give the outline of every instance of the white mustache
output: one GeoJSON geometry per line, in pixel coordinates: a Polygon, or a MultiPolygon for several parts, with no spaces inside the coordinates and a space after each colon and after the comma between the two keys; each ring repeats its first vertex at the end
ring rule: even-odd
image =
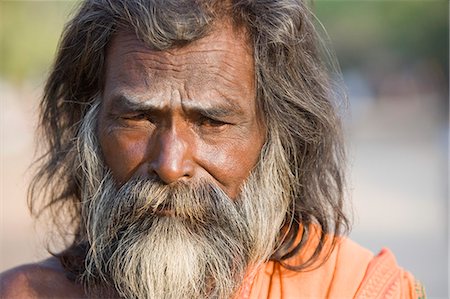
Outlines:
{"type": "MultiPolygon", "coordinates": [[[[204,181],[192,183],[181,182],[171,185],[167,185],[156,179],[136,177],[131,179],[126,183],[117,189],[111,187],[105,188],[105,192],[96,199],[101,201],[106,205],[110,207],[108,217],[114,218],[114,222],[127,224],[151,220],[157,217],[175,217],[187,223],[210,224],[219,225],[216,222],[223,218],[224,213],[230,214],[237,218],[242,217],[240,199],[233,200],[217,186],[211,183],[204,181]]],[[[112,175],[108,172],[104,181],[113,182],[112,175]]],[[[88,204],[91,206],[92,202],[88,204]]]]}

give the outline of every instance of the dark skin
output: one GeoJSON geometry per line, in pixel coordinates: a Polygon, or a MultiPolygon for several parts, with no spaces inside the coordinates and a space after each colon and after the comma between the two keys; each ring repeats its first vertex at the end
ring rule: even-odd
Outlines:
{"type": "Polygon", "coordinates": [[[64,270],[57,259],[52,257],[40,263],[30,264],[17,267],[5,272],[0,275],[0,298],[10,298],[12,299],[23,298],[87,298],[81,286],[67,279],[64,270]]]}
{"type": "MultiPolygon", "coordinates": [[[[253,57],[244,34],[237,32],[223,22],[208,36],[184,47],[160,52],[151,50],[130,33],[120,32],[114,37],[108,49],[105,72],[105,85],[99,118],[98,135],[106,165],[111,169],[114,179],[121,185],[134,176],[155,177],[167,185],[182,181],[204,180],[218,184],[233,200],[237,196],[241,187],[258,160],[265,136],[265,129],[257,116],[253,57]]],[[[1,286],[0,298],[80,298],[85,297],[82,287],[68,280],[60,264],[54,257],[42,263],[32,264],[15,268],[0,275],[1,286]]]]}
{"type": "Polygon", "coordinates": [[[132,34],[120,32],[112,42],[107,61],[105,86],[99,122],[98,135],[105,160],[119,184],[126,182],[133,176],[154,177],[169,185],[179,181],[204,180],[216,183],[232,198],[236,197],[244,180],[257,162],[264,140],[264,131],[257,117],[255,101],[255,90],[253,60],[250,50],[242,45],[247,44],[244,38],[236,35],[230,27],[226,27],[188,46],[163,52],[151,51],[132,34]]]}

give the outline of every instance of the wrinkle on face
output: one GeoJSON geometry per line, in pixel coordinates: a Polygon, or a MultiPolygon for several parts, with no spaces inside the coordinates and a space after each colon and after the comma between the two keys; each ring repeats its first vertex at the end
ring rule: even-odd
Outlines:
{"type": "Polygon", "coordinates": [[[105,86],[99,124],[99,138],[106,162],[118,182],[124,182],[136,175],[145,176],[158,174],[163,177],[163,171],[170,170],[174,173],[164,173],[166,178],[176,178],[175,171],[184,172],[175,168],[190,164],[188,173],[181,175],[180,180],[205,179],[216,182],[230,196],[236,196],[241,185],[246,179],[258,160],[261,148],[264,142],[265,130],[257,116],[255,82],[253,60],[246,37],[238,34],[224,25],[210,35],[184,47],[161,51],[152,50],[129,32],[118,32],[112,41],[107,56],[105,86]],[[168,141],[177,144],[177,148],[167,147],[168,141]],[[153,170],[151,165],[161,165],[159,169],[153,170]],[[172,163],[170,167],[164,168],[165,163],[172,163]]]}

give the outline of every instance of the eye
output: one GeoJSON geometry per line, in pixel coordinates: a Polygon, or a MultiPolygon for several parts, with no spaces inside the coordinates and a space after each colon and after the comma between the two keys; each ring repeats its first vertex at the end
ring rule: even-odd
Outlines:
{"type": "Polygon", "coordinates": [[[119,124],[124,127],[130,128],[139,127],[146,127],[153,126],[155,123],[154,119],[149,114],[141,112],[135,112],[137,113],[132,113],[120,115],[117,119],[119,124]]]}
{"type": "Polygon", "coordinates": [[[227,125],[228,123],[223,121],[207,117],[201,117],[199,121],[199,125],[205,127],[211,127],[218,128],[227,125]]]}
{"type": "Polygon", "coordinates": [[[136,121],[143,120],[147,119],[147,115],[143,113],[139,113],[137,114],[129,115],[125,115],[121,117],[124,120],[129,120],[133,121],[134,120],[136,121]]]}

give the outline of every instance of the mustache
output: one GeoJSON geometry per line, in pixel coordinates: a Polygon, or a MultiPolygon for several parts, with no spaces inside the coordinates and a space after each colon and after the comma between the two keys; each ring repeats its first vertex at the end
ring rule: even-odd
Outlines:
{"type": "Polygon", "coordinates": [[[171,215],[177,217],[187,219],[200,219],[206,217],[218,209],[223,202],[234,203],[223,190],[216,185],[206,181],[199,181],[191,183],[183,182],[178,182],[168,185],[161,182],[160,180],[151,178],[141,178],[139,177],[131,180],[118,189],[117,198],[129,198],[133,205],[132,209],[134,214],[139,215],[157,214],[163,211],[170,211],[171,215]]]}
{"type": "MultiPolygon", "coordinates": [[[[134,177],[121,186],[104,186],[105,192],[99,196],[94,196],[92,200],[97,200],[102,204],[97,204],[93,202],[87,203],[87,210],[91,215],[96,214],[96,209],[101,208],[104,217],[108,217],[110,223],[115,225],[101,228],[104,229],[115,230],[138,224],[148,227],[155,219],[170,217],[183,222],[187,225],[199,225],[203,224],[216,225],[223,224],[224,215],[236,219],[243,214],[240,208],[240,199],[232,199],[217,185],[207,181],[185,182],[178,182],[168,185],[155,178],[134,177]],[[102,206],[109,206],[106,211],[102,206]]],[[[102,183],[107,185],[114,182],[111,173],[107,173],[102,183]]]]}

